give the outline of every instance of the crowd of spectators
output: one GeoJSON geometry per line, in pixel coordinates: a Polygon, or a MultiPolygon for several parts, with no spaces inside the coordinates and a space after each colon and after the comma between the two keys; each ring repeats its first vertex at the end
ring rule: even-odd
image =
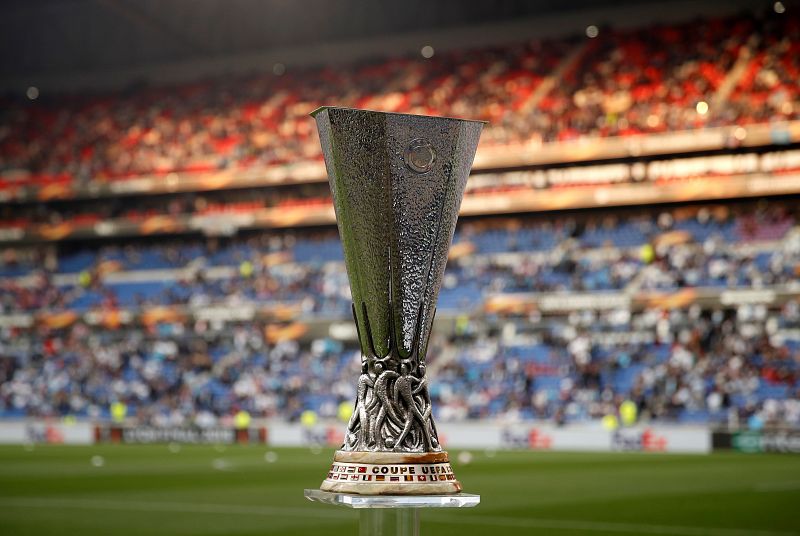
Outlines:
{"type": "Polygon", "coordinates": [[[800,76],[800,19],[779,17],[765,20],[761,29],[756,35],[757,44],[754,48],[753,61],[749,63],[744,75],[734,90],[730,100],[731,113],[742,123],[754,123],[800,117],[800,89],[797,82],[800,76]]]}
{"type": "MultiPolygon", "coordinates": [[[[684,207],[666,211],[586,214],[553,222],[541,217],[464,221],[454,237],[454,251],[444,279],[440,308],[474,308],[491,294],[524,292],[671,291],[692,287],[761,288],[785,285],[795,287],[800,279],[800,233],[792,231],[800,218],[794,201],[751,204],[684,207]]],[[[202,307],[212,304],[294,304],[305,314],[335,316],[349,311],[350,294],[341,249],[334,229],[314,233],[261,231],[227,240],[217,238],[107,246],[91,249],[23,255],[10,247],[0,259],[0,312],[7,314],[43,311],[133,309],[162,305],[202,307]],[[150,272],[153,276],[141,278],[125,274],[150,272]]]]}
{"type": "Polygon", "coordinates": [[[497,119],[508,107],[520,108],[544,76],[555,67],[567,44],[560,42],[532,42],[523,45],[440,55],[428,61],[404,58],[334,68],[289,70],[284,76],[254,75],[246,78],[209,80],[181,87],[142,89],[114,95],[57,97],[32,103],[8,103],[0,120],[0,172],[17,169],[56,179],[65,175],[81,180],[113,178],[174,171],[197,171],[284,163],[319,157],[319,148],[308,113],[323,103],[426,114],[446,114],[497,119]]]}
{"type": "MultiPolygon", "coordinates": [[[[608,292],[615,296],[643,291],[678,291],[692,287],[800,290],[800,237],[796,202],[784,201],[589,213],[554,220],[542,217],[464,220],[458,230],[438,306],[441,314],[460,315],[454,339],[435,338],[431,346],[431,366],[436,370],[431,392],[441,419],[497,417],[508,419],[546,418],[559,422],[593,419],[613,411],[624,400],[634,400],[645,419],[798,424],[798,368],[800,361],[800,303],[792,298],[779,310],[761,305],[697,306],[647,305],[644,310],[614,309],[605,312],[531,313],[510,319],[484,313],[481,306],[486,296],[521,292],[608,292]]],[[[239,326],[193,316],[111,329],[88,325],[80,316],[63,325],[38,325],[39,315],[74,310],[81,312],[140,311],[160,304],[191,307],[297,304],[300,323],[314,314],[349,321],[349,287],[335,230],[306,234],[296,230],[279,234],[262,232],[226,240],[216,238],[109,246],[88,250],[37,250],[4,254],[0,274],[0,316],[31,315],[35,323],[28,328],[0,322],[0,415],[88,415],[106,418],[110,403],[122,400],[142,421],[156,424],[209,423],[242,407],[256,416],[295,418],[307,408],[332,417],[341,401],[352,400],[359,359],[353,347],[326,338],[304,343],[274,336],[275,325],[259,320],[239,326]]]]}
{"type": "Polygon", "coordinates": [[[338,369],[339,356],[332,362],[333,353],[316,351],[317,344],[301,350],[297,343],[288,341],[268,346],[263,333],[253,326],[237,328],[225,333],[214,332],[206,322],[190,326],[172,322],[153,332],[132,330],[125,333],[103,332],[78,325],[61,334],[42,339],[32,338],[33,348],[22,360],[3,360],[0,403],[3,412],[34,415],[67,414],[107,417],[111,402],[125,401],[132,415],[144,422],[165,425],[209,422],[236,409],[245,408],[255,415],[295,417],[303,408],[303,397],[325,390],[331,396],[328,379],[343,376],[338,369]]]}
{"type": "MultiPolygon", "coordinates": [[[[607,136],[672,131],[700,127],[707,124],[706,112],[699,114],[696,107],[698,101],[709,102],[738,57],[739,51],[753,31],[753,20],[744,18],[733,20],[711,20],[696,24],[661,26],[636,30],[609,30],[588,44],[586,52],[564,77],[563,81],[543,101],[541,106],[547,113],[537,116],[537,130],[544,133],[545,139],[570,139],[582,136],[607,136]]],[[[727,117],[727,123],[735,122],[738,117],[727,117]]]]}
{"type": "Polygon", "coordinates": [[[441,408],[443,419],[483,418],[500,415],[509,419],[539,418],[567,422],[594,419],[616,413],[622,401],[633,400],[644,418],[668,421],[742,424],[800,424],[798,337],[781,336],[800,326],[800,304],[793,300],[780,311],[769,311],[763,306],[737,306],[733,311],[703,310],[697,305],[669,310],[654,308],[633,314],[625,310],[574,313],[566,317],[537,318],[538,334],[528,338],[512,333],[516,344],[505,343],[499,337],[480,337],[456,348],[454,357],[438,370],[434,396],[441,408]]]}
{"type": "MultiPolygon", "coordinates": [[[[712,422],[754,426],[782,424],[800,427],[800,303],[792,300],[779,311],[744,305],[730,311],[701,309],[697,306],[667,310],[652,308],[636,314],[623,310],[539,318],[533,333],[517,333],[512,329],[480,330],[480,318],[455,339],[434,338],[429,355],[430,370],[435,377],[430,389],[438,419],[499,418],[509,421],[537,418],[563,423],[597,419],[616,412],[623,400],[634,400],[644,421],[712,422]]],[[[302,343],[293,340],[271,341],[263,325],[214,327],[212,322],[200,321],[193,324],[167,323],[156,328],[106,332],[81,324],[43,336],[32,333],[20,334],[13,343],[5,339],[0,351],[0,416],[86,416],[109,419],[110,404],[123,401],[131,417],[154,425],[211,425],[243,408],[254,416],[295,420],[308,409],[325,418],[335,418],[340,404],[353,400],[360,360],[358,350],[329,338],[302,343]]]]}
{"type": "Polygon", "coordinates": [[[308,113],[321,104],[329,104],[403,112],[467,117],[489,121],[482,143],[506,145],[524,142],[646,133],[797,118],[800,111],[797,76],[798,19],[789,13],[763,19],[745,16],[634,29],[601,28],[592,38],[576,37],[478,49],[441,52],[428,59],[403,57],[336,67],[286,69],[286,73],[212,79],[175,87],[137,88],[110,94],[48,96],[29,102],[6,96],[0,103],[0,176],[5,183],[21,179],[41,182],[69,180],[116,179],[145,174],[243,168],[319,159],[319,146],[308,113]],[[729,101],[715,98],[745,45],[754,49],[729,101]],[[562,64],[574,51],[578,56],[572,65],[562,64]],[[545,78],[559,77],[539,92],[545,78]]]}

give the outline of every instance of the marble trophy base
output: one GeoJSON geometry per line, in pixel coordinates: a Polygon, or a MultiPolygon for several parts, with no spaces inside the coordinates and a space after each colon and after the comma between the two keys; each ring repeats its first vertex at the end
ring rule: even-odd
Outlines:
{"type": "Polygon", "coordinates": [[[321,491],[366,495],[442,495],[459,493],[463,489],[455,477],[446,452],[415,453],[340,451],[336,451],[330,471],[320,487],[321,491]]]}

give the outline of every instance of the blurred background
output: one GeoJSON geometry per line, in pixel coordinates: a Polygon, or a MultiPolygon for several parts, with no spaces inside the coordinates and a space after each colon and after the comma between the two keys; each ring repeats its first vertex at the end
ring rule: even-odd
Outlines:
{"type": "Polygon", "coordinates": [[[800,491],[800,444],[800,7],[792,1],[610,2],[604,0],[475,2],[407,0],[403,2],[244,0],[5,0],[0,8],[0,444],[0,527],[10,534],[87,533],[254,534],[304,534],[352,522],[344,514],[303,505],[299,489],[318,485],[350,415],[360,366],[348,284],[316,128],[308,114],[321,104],[486,120],[448,264],[427,361],[435,416],[465,486],[498,499],[462,518],[432,515],[440,534],[481,534],[494,525],[532,533],[795,534],[800,525],[789,517],[800,491]],[[670,452],[676,455],[644,458],[610,451],[670,452]],[[596,475],[579,479],[575,472],[591,464],[596,475]],[[707,506],[702,512],[686,500],[694,494],[707,506]]]}

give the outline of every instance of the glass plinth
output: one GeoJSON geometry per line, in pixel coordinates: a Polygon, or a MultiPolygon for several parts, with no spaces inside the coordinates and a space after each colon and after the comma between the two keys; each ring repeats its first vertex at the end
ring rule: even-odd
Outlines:
{"type": "Polygon", "coordinates": [[[316,489],[305,489],[304,496],[311,501],[343,506],[356,509],[373,508],[434,508],[457,507],[473,507],[478,505],[480,501],[480,495],[462,493],[449,495],[421,495],[417,496],[403,495],[362,495],[323,491],[316,489]]]}
{"type": "Polygon", "coordinates": [[[371,496],[322,491],[317,489],[305,489],[304,496],[311,501],[347,507],[360,510],[359,536],[419,536],[420,517],[419,508],[460,508],[477,506],[481,500],[479,495],[462,493],[451,495],[424,495],[420,496],[382,495],[371,496]]]}

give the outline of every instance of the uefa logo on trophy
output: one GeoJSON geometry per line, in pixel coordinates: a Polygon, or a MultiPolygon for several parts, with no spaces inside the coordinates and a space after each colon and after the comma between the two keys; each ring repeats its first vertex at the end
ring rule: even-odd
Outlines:
{"type": "Polygon", "coordinates": [[[464,190],[484,122],[478,121],[379,112],[323,106],[312,114],[317,123],[336,213],[353,300],[353,315],[357,328],[362,358],[354,410],[345,433],[345,440],[320,488],[325,491],[371,495],[424,495],[460,493],[461,487],[441,446],[434,421],[426,374],[426,352],[435,313],[435,308],[464,190]]]}

